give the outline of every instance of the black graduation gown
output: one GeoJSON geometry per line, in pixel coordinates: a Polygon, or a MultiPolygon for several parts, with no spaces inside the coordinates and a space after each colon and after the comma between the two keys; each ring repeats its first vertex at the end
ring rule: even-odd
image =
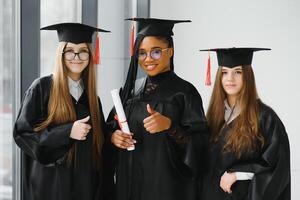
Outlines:
{"type": "Polygon", "coordinates": [[[201,166],[205,162],[202,156],[208,139],[208,131],[207,122],[203,110],[201,97],[193,85],[177,76],[174,72],[169,71],[158,75],[154,77],[148,77],[146,87],[144,83],[135,96],[125,103],[125,110],[130,129],[137,141],[134,151],[130,151],[117,149],[118,153],[116,171],[116,192],[117,200],[197,200],[197,175],[201,174],[201,166]],[[149,103],[154,110],[168,117],[172,120],[172,125],[169,130],[154,134],[148,133],[144,127],[143,120],[149,115],[145,106],[149,103]]]}
{"type": "MultiPolygon", "coordinates": [[[[101,175],[99,170],[95,170],[92,161],[92,133],[88,133],[86,141],[78,141],[70,138],[70,132],[74,122],[51,126],[37,133],[33,131],[34,127],[46,119],[51,85],[52,79],[51,75],[35,80],[26,92],[15,124],[13,133],[15,141],[25,154],[22,154],[22,184],[23,188],[22,193],[22,199],[29,200],[100,200],[101,175]],[[71,165],[67,164],[66,157],[67,153],[73,145],[76,145],[75,161],[71,165]]],[[[82,119],[90,114],[87,93],[84,91],[77,103],[73,98],[74,107],[76,111],[77,119],[82,119]]],[[[104,125],[101,104],[100,106],[101,110],[102,124],[104,125]]]]}
{"type": "Polygon", "coordinates": [[[264,147],[259,151],[244,152],[239,159],[231,152],[222,153],[222,149],[225,142],[225,138],[234,121],[232,122],[223,130],[222,137],[219,141],[211,145],[210,152],[210,158],[209,173],[205,175],[203,186],[203,200],[255,200],[290,200],[290,154],[288,137],[284,126],[279,118],[272,109],[259,101],[258,101],[260,109],[260,126],[265,142],[264,147]],[[252,180],[240,180],[233,184],[231,194],[225,193],[219,185],[221,177],[225,171],[234,172],[251,172],[255,174],[252,180]]]}

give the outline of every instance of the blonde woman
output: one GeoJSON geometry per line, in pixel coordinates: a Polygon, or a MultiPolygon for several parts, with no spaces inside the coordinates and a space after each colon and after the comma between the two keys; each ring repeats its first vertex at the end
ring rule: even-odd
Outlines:
{"type": "Polygon", "coordinates": [[[106,32],[106,31],[78,23],[63,23],[42,28],[42,30],[57,30],[59,39],[59,44],[57,49],[55,66],[53,75],[42,77],[35,80],[26,92],[14,127],[14,139],[23,152],[25,152],[22,172],[23,177],[22,181],[23,187],[22,195],[23,199],[38,200],[74,200],[78,199],[92,200],[100,198],[100,183],[101,153],[103,142],[104,123],[101,105],[96,93],[96,74],[91,45],[93,32],[97,31],[106,32]]]}

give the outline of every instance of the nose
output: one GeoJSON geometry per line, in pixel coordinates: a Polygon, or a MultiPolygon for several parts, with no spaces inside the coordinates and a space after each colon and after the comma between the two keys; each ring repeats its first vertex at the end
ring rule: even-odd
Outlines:
{"type": "Polygon", "coordinates": [[[153,61],[153,59],[150,54],[150,52],[147,52],[147,53],[146,57],[144,61],[153,61]]]}
{"type": "Polygon", "coordinates": [[[234,74],[235,73],[232,72],[228,73],[228,79],[229,81],[233,81],[234,79],[234,74]]]}
{"type": "Polygon", "coordinates": [[[79,55],[80,54],[76,53],[74,59],[75,60],[80,60],[79,55]]]}

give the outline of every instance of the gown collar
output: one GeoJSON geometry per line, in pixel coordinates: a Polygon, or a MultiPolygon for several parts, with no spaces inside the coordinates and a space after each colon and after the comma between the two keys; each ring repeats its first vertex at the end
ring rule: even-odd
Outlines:
{"type": "Polygon", "coordinates": [[[155,76],[148,76],[148,81],[152,83],[159,83],[168,77],[170,77],[174,72],[170,70],[169,71],[163,72],[155,76]]]}
{"type": "Polygon", "coordinates": [[[78,101],[82,94],[84,90],[84,85],[82,79],[81,79],[77,81],[75,81],[68,76],[68,80],[69,90],[70,94],[73,96],[76,101],[78,101]]]}
{"type": "Polygon", "coordinates": [[[231,122],[240,115],[241,109],[239,105],[240,104],[236,104],[233,108],[230,107],[228,102],[226,98],[224,101],[225,112],[224,115],[224,119],[227,124],[229,124],[231,122]]]}

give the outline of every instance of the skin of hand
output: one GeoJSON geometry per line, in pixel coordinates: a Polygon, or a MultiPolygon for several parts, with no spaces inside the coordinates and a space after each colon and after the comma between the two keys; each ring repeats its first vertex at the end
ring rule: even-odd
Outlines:
{"type": "Polygon", "coordinates": [[[232,193],[231,186],[235,183],[237,179],[236,178],[236,174],[234,173],[229,173],[226,171],[222,176],[220,180],[220,186],[224,192],[231,193],[232,193]]]}
{"type": "Polygon", "coordinates": [[[151,134],[153,134],[169,129],[171,126],[171,120],[167,117],[155,111],[151,108],[149,104],[147,104],[147,110],[150,115],[150,116],[144,119],[143,121],[145,129],[151,134]]]}
{"type": "Polygon", "coordinates": [[[90,126],[87,122],[89,121],[90,117],[91,116],[88,116],[84,118],[79,120],[75,121],[72,127],[70,137],[76,140],[86,140],[86,137],[91,128],[91,124],[90,126]]]}
{"type": "Polygon", "coordinates": [[[126,149],[133,146],[136,142],[136,140],[132,139],[133,134],[132,133],[130,134],[125,133],[120,130],[117,130],[112,134],[111,141],[116,147],[123,149],[126,149]]]}

